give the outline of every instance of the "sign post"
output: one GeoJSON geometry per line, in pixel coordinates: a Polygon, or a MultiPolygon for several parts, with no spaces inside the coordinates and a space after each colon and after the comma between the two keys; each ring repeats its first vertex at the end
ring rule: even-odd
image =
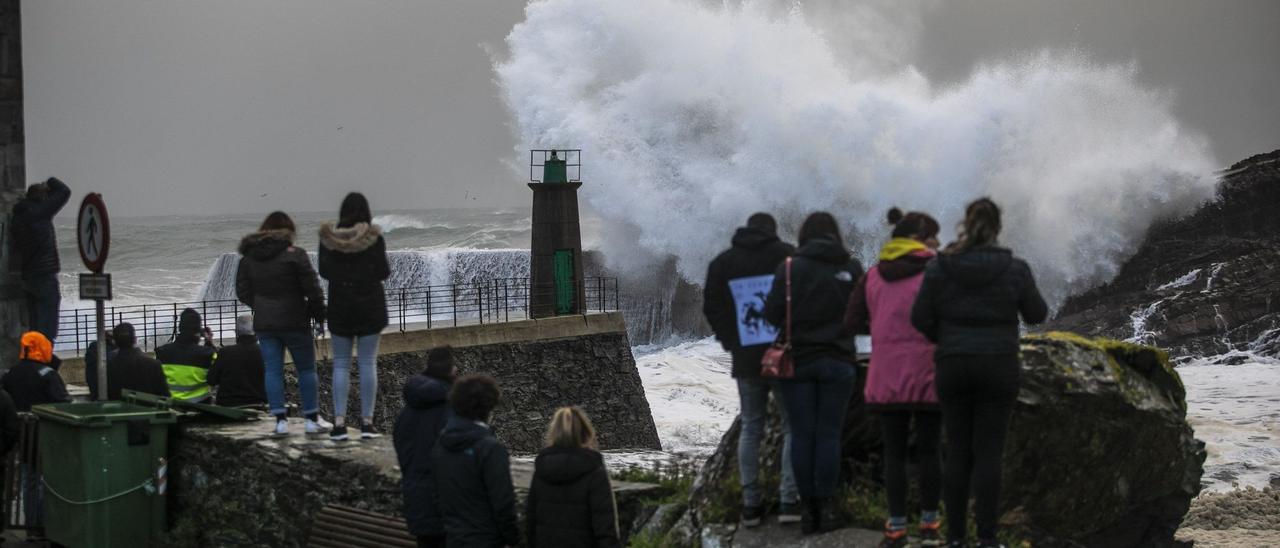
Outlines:
{"type": "Polygon", "coordinates": [[[105,301],[112,298],[110,275],[103,272],[109,249],[110,235],[109,222],[105,205],[100,194],[91,192],[83,199],[77,218],[77,241],[80,255],[85,267],[92,273],[80,275],[80,299],[91,299],[95,301],[97,333],[97,368],[98,400],[107,400],[107,378],[105,328],[105,301]]]}

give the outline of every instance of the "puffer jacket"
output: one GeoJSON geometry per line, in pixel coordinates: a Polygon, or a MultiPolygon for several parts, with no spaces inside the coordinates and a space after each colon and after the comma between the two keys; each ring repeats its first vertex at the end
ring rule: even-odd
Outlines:
{"type": "Polygon", "coordinates": [[[402,474],[403,511],[410,533],[416,536],[443,535],[444,529],[439,508],[436,503],[435,480],[432,470],[432,449],[452,412],[447,401],[450,384],[440,380],[422,375],[415,375],[406,380],[403,391],[405,404],[396,420],[393,431],[393,441],[402,474]]]}
{"type": "Polygon", "coordinates": [[[332,334],[350,337],[380,333],[388,324],[388,318],[383,281],[391,275],[384,241],[379,226],[360,223],[348,228],[338,228],[332,221],[321,224],[319,237],[320,245],[318,261],[320,276],[329,281],[329,329],[332,334]]]}
{"type": "Polygon", "coordinates": [[[67,203],[71,196],[71,190],[62,182],[54,177],[47,180],[48,194],[41,200],[22,199],[14,206],[12,219],[13,241],[21,261],[22,274],[24,278],[60,272],[60,263],[57,246],[56,230],[53,224],[53,218],[67,203]]]}
{"type": "Polygon", "coordinates": [[[795,250],[791,245],[783,242],[772,232],[753,227],[740,227],[732,238],[732,247],[716,257],[709,265],[704,290],[703,312],[721,346],[732,355],[732,376],[736,378],[759,378],[761,358],[776,336],[778,331],[763,316],[764,303],[778,265],[795,250]]]}
{"type": "Polygon", "coordinates": [[[935,256],[932,251],[921,249],[897,256],[880,262],[863,276],[851,296],[845,319],[845,327],[848,332],[870,332],[872,340],[872,349],[864,393],[869,410],[932,410],[937,408],[938,400],[934,378],[934,344],[910,324],[911,311],[922,281],[926,265],[935,256]]]}
{"type": "Polygon", "coordinates": [[[239,247],[242,257],[237,269],[236,284],[237,297],[254,311],[254,331],[310,330],[311,321],[324,322],[326,318],[324,298],[316,273],[305,251],[293,245],[293,232],[280,230],[254,232],[243,238],[239,247]]]}
{"type": "Polygon", "coordinates": [[[1048,308],[1036,285],[1029,266],[1022,260],[1014,257],[1009,249],[992,246],[984,246],[957,254],[942,254],[926,267],[923,282],[912,310],[912,324],[936,345],[935,359],[950,355],[1006,355],[1019,353],[1019,315],[1029,324],[1042,323],[1047,318],[1048,308]]]}
{"type": "MultiPolygon", "coordinates": [[[[844,332],[843,321],[847,304],[856,280],[864,274],[861,264],[844,249],[831,240],[813,239],[805,244],[797,251],[791,266],[792,290],[792,334],[793,356],[798,366],[823,357],[831,357],[852,362],[857,358],[854,337],[844,332]]],[[[786,262],[777,267],[771,290],[767,298],[765,312],[768,320],[783,331],[786,315],[786,262]]]]}
{"type": "Polygon", "coordinates": [[[515,546],[521,543],[515,508],[516,502],[510,471],[509,452],[496,438],[487,425],[454,415],[449,418],[432,452],[432,464],[436,486],[438,506],[441,511],[448,547],[488,547],[515,546]]]}
{"type": "Polygon", "coordinates": [[[548,547],[581,548],[610,548],[620,546],[616,504],[607,470],[600,452],[585,448],[566,449],[548,448],[541,451],[535,461],[535,470],[527,500],[526,524],[528,541],[531,548],[548,547]]]}

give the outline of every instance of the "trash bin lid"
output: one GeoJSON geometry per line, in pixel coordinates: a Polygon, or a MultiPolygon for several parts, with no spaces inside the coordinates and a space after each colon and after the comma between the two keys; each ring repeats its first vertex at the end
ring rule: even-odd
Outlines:
{"type": "Polygon", "coordinates": [[[32,406],[32,412],[42,419],[84,427],[105,427],[120,421],[146,420],[153,424],[166,424],[176,422],[176,414],[166,409],[160,409],[117,401],[96,401],[94,402],[44,404],[32,406]]]}

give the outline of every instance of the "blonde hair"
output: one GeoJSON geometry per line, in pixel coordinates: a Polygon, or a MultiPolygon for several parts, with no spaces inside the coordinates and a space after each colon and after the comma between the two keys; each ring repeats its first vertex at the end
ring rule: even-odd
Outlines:
{"type": "Polygon", "coordinates": [[[587,414],[580,408],[576,406],[562,407],[556,410],[549,424],[545,438],[545,446],[568,449],[579,448],[597,449],[596,432],[587,414]]]}

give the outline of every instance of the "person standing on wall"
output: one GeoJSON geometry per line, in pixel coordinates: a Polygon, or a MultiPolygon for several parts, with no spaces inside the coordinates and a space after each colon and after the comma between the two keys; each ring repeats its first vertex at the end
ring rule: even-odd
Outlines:
{"type": "Polygon", "coordinates": [[[244,237],[238,247],[242,257],[237,269],[236,292],[239,299],[254,311],[253,327],[258,336],[266,369],[265,381],[269,410],[276,418],[275,434],[282,435],[288,434],[284,380],[284,351],[288,349],[298,374],[306,434],[317,434],[327,427],[319,415],[318,396],[318,379],[315,367],[315,350],[311,323],[322,324],[326,317],[324,297],[317,275],[305,250],[294,245],[296,228],[291,218],[284,212],[276,211],[267,216],[257,231],[244,237]]]}
{"type": "Polygon", "coordinates": [[[14,206],[12,219],[13,235],[17,253],[21,261],[21,275],[26,293],[30,329],[42,333],[51,341],[56,340],[58,335],[58,316],[61,298],[58,280],[60,265],[53,217],[70,201],[71,190],[58,178],[50,178],[45,182],[32,185],[27,189],[26,196],[14,206]]]}
{"type": "MultiPolygon", "coordinates": [[[[732,375],[736,381],[740,400],[740,431],[738,443],[739,474],[743,496],[742,525],[748,527],[759,526],[765,513],[763,503],[764,494],[759,482],[759,446],[763,437],[770,393],[780,400],[774,381],[760,377],[762,356],[777,337],[777,329],[764,318],[765,299],[772,284],[775,270],[795,249],[778,239],[775,219],[767,213],[755,213],[748,218],[746,226],[737,229],[732,239],[732,247],[719,255],[709,264],[704,291],[703,312],[717,339],[732,358],[732,375]]],[[[783,412],[784,438],[778,519],[779,523],[793,523],[800,520],[799,495],[791,462],[792,437],[785,416],[785,408],[779,400],[778,406],[783,412]]]]}
{"type": "Polygon", "coordinates": [[[530,548],[611,548],[621,546],[616,504],[607,468],[597,446],[596,433],[586,413],[576,406],[559,408],[551,419],[545,439],[546,447],[536,456],[534,473],[526,503],[526,537],[530,548]]]}
{"type": "Polygon", "coordinates": [[[800,494],[804,501],[802,533],[807,534],[839,528],[841,523],[831,499],[838,487],[841,465],[843,423],[856,382],[856,350],[853,337],[844,334],[843,323],[845,309],[856,280],[863,275],[863,267],[844,247],[838,224],[828,212],[815,212],[804,221],[798,234],[799,248],[794,257],[778,267],[766,301],[765,314],[771,324],[782,327],[787,320],[788,298],[790,302],[791,342],[795,366],[794,377],[779,382],[792,434],[792,462],[800,494]]]}
{"type": "MultiPolygon", "coordinates": [[[[186,308],[180,313],[174,341],[156,348],[155,355],[162,365],[173,398],[194,403],[201,403],[210,399],[210,388],[207,378],[209,370],[217,359],[217,353],[212,341],[213,335],[210,329],[204,326],[199,312],[191,308],[186,308]]],[[[109,392],[115,391],[109,386],[109,392]]]]}
{"type": "Polygon", "coordinates": [[[448,400],[449,392],[457,372],[451,347],[443,346],[431,350],[428,354],[426,368],[422,373],[409,377],[405,382],[403,390],[404,405],[394,425],[393,440],[402,474],[403,513],[410,533],[416,537],[419,548],[442,548],[447,544],[440,509],[437,503],[436,487],[432,467],[432,449],[452,413],[448,400]]]}
{"type": "Polygon", "coordinates": [[[1019,352],[1020,318],[1033,325],[1045,321],[1049,310],[1037,287],[1028,264],[997,244],[1001,227],[1001,210],[988,198],[969,203],[956,240],[925,268],[923,281],[912,311],[912,325],[937,345],[935,352],[937,394],[941,402],[947,445],[945,496],[949,543],[959,546],[965,545],[967,512],[971,482],[975,498],[975,519],[980,547],[998,547],[997,528],[1002,457],[1008,423],[1019,390],[1020,364],[1019,352]]]}
{"type": "Polygon", "coordinates": [[[376,363],[380,333],[389,324],[383,282],[390,274],[385,242],[379,227],[373,224],[369,205],[364,195],[354,192],[347,195],[341,204],[338,221],[322,223],[319,233],[319,275],[329,281],[329,325],[333,354],[333,371],[334,425],[329,438],[338,442],[348,439],[345,423],[349,391],[352,351],[354,346],[360,377],[361,439],[368,439],[380,436],[372,423],[378,389],[376,363]]]}
{"type": "Polygon", "coordinates": [[[919,528],[920,546],[931,547],[941,545],[939,512],[941,473],[938,451],[942,420],[934,382],[934,345],[911,325],[911,311],[921,284],[925,267],[935,254],[939,224],[932,216],[918,212],[902,213],[897,207],[889,210],[888,219],[893,228],[892,237],[881,249],[878,263],[860,278],[849,301],[844,321],[846,333],[871,333],[872,349],[864,393],[867,408],[878,414],[884,445],[884,476],[890,509],[881,548],[907,547],[907,454],[914,419],[915,447],[922,514],[919,528]]]}
{"type": "Polygon", "coordinates": [[[265,367],[261,349],[253,328],[253,316],[248,314],[237,316],[235,329],[236,339],[234,344],[222,347],[218,353],[218,358],[208,373],[208,383],[216,388],[215,400],[217,405],[227,407],[242,407],[261,408],[266,405],[267,401],[264,383],[265,367]]]}

